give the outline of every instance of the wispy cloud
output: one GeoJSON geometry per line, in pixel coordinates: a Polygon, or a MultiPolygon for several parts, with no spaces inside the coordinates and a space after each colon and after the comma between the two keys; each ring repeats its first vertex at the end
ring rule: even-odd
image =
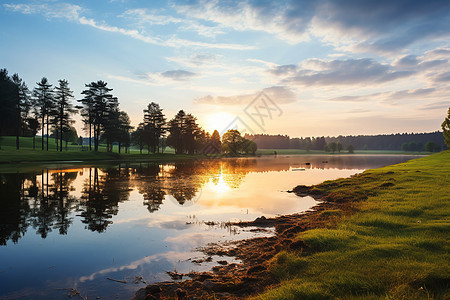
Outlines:
{"type": "Polygon", "coordinates": [[[195,73],[183,70],[173,70],[169,71],[166,71],[160,74],[164,77],[169,78],[176,81],[185,81],[197,75],[195,73]]]}
{"type": "Polygon", "coordinates": [[[136,77],[132,77],[120,75],[113,75],[111,74],[107,77],[122,81],[145,85],[156,86],[164,86],[176,84],[179,84],[180,81],[187,81],[197,76],[197,74],[186,70],[170,70],[162,72],[150,72],[139,74],[136,77]]]}
{"type": "Polygon", "coordinates": [[[60,18],[69,20],[70,21],[76,21],[78,20],[83,9],[77,5],[66,3],[43,3],[41,4],[3,4],[4,8],[8,10],[25,14],[41,14],[48,19],[60,18]]]}
{"type": "Polygon", "coordinates": [[[180,65],[181,65],[194,68],[203,67],[207,67],[212,66],[216,68],[218,67],[219,61],[221,57],[220,55],[209,53],[197,53],[186,57],[187,56],[182,56],[166,57],[165,59],[170,62],[174,62],[180,65]]]}
{"type": "MultiPolygon", "coordinates": [[[[129,29],[110,25],[104,21],[100,21],[80,15],[82,9],[80,6],[67,3],[45,3],[43,4],[2,4],[6,9],[25,14],[43,14],[47,19],[62,18],[71,21],[81,23],[79,24],[90,26],[99,30],[118,33],[141,41],[147,43],[162,46],[177,48],[187,47],[217,49],[240,50],[249,50],[256,48],[253,46],[230,43],[213,43],[184,39],[173,36],[165,39],[160,37],[152,36],[148,35],[137,29],[129,29]]],[[[152,22],[156,24],[166,24],[180,21],[175,18],[166,18],[159,16],[146,15],[144,21],[148,22],[152,22]]],[[[136,10],[129,12],[135,14],[140,12],[140,10],[136,10]]]]}
{"type": "Polygon", "coordinates": [[[263,92],[271,99],[278,104],[283,104],[295,102],[297,99],[297,97],[293,91],[289,88],[285,86],[273,86],[271,87],[265,88],[256,92],[248,94],[244,94],[228,96],[215,96],[209,95],[202,97],[196,99],[195,102],[201,104],[226,105],[240,105],[247,104],[254,100],[256,96],[263,92]]]}
{"type": "Polygon", "coordinates": [[[230,1],[210,1],[202,0],[192,2],[188,4],[174,4],[174,8],[180,13],[188,17],[213,22],[224,28],[230,28],[237,31],[261,31],[276,35],[278,37],[291,43],[296,43],[308,40],[310,35],[307,32],[308,25],[313,16],[308,8],[314,6],[313,1],[306,1],[301,3],[301,5],[297,5],[298,0],[287,3],[271,2],[264,2],[230,1]]]}
{"type": "Polygon", "coordinates": [[[436,102],[429,103],[420,107],[422,108],[420,109],[430,110],[434,110],[445,111],[446,108],[450,108],[450,101],[438,101],[436,102]]]}
{"type": "Polygon", "coordinates": [[[214,37],[220,34],[224,34],[225,33],[220,26],[207,26],[198,22],[198,21],[192,19],[186,18],[183,19],[166,14],[162,14],[162,13],[156,10],[152,10],[141,8],[136,9],[130,9],[120,16],[126,18],[132,22],[137,24],[143,27],[147,26],[175,24],[177,26],[177,30],[182,31],[187,31],[196,32],[198,35],[208,37],[214,37]]]}
{"type": "Polygon", "coordinates": [[[410,76],[415,72],[411,70],[398,70],[387,64],[383,64],[376,62],[371,59],[366,58],[364,59],[330,60],[312,59],[303,61],[300,66],[291,65],[279,66],[268,70],[269,73],[283,78],[282,82],[291,84],[295,84],[308,86],[315,85],[342,85],[369,84],[371,85],[383,83],[410,76]]]}
{"type": "Polygon", "coordinates": [[[439,99],[442,95],[443,91],[433,88],[421,88],[417,89],[413,89],[394,91],[375,93],[363,95],[347,96],[343,96],[334,98],[326,99],[326,101],[345,102],[363,102],[375,101],[382,104],[389,104],[389,105],[402,103],[402,102],[406,101],[406,104],[410,104],[412,100],[413,102],[418,100],[424,102],[436,99],[439,99]]]}
{"type": "Polygon", "coordinates": [[[406,0],[392,1],[388,0],[372,1],[325,0],[321,1],[300,0],[288,0],[271,2],[245,1],[213,1],[201,0],[173,5],[179,14],[183,14],[187,17],[216,23],[223,28],[230,28],[237,31],[259,31],[268,33],[288,42],[294,44],[307,41],[313,37],[317,37],[330,44],[342,50],[364,52],[390,53],[401,51],[407,46],[419,41],[427,41],[444,40],[450,36],[450,21],[447,17],[450,13],[450,1],[410,1],[406,0]]]}

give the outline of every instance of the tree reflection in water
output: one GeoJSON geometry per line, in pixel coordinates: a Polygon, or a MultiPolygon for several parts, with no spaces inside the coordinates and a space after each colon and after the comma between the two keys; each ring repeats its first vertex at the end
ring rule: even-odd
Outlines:
{"type": "Polygon", "coordinates": [[[89,168],[89,177],[85,180],[78,209],[82,218],[82,223],[86,224],[85,228],[92,231],[103,232],[107,229],[108,225],[112,223],[111,218],[118,213],[118,203],[128,200],[131,189],[129,185],[129,168],[109,168],[100,173],[98,168],[89,168]]]}
{"type": "Polygon", "coordinates": [[[7,174],[0,174],[0,245],[6,245],[9,240],[16,244],[31,226],[44,240],[52,230],[58,230],[59,234],[66,235],[76,216],[80,218],[86,229],[100,233],[106,231],[109,225],[113,223],[112,218],[119,213],[119,203],[129,200],[130,193],[134,188],[143,196],[143,204],[151,214],[159,209],[167,197],[173,197],[181,206],[193,202],[200,192],[203,185],[210,181],[215,185],[219,184],[220,179],[230,188],[237,188],[242,182],[245,176],[252,168],[257,161],[249,159],[243,160],[236,159],[223,161],[215,160],[193,161],[162,165],[155,163],[141,163],[137,165],[120,165],[115,167],[103,168],[92,167],[77,169],[54,170],[44,169],[39,172],[7,174]],[[74,184],[79,176],[83,179],[80,191],[76,191],[74,184]]]}

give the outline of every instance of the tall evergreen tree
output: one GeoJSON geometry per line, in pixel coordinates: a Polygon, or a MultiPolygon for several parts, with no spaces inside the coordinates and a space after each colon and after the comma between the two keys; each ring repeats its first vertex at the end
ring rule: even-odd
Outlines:
{"type": "Polygon", "coordinates": [[[29,110],[31,105],[30,98],[30,91],[24,81],[19,77],[17,73],[12,76],[12,79],[17,88],[16,101],[16,148],[18,151],[20,147],[19,138],[22,134],[22,126],[26,125],[25,121],[28,116],[29,110]]]}
{"type": "Polygon", "coordinates": [[[197,124],[196,119],[193,115],[187,114],[181,109],[174,118],[168,122],[168,130],[170,134],[167,139],[167,145],[173,147],[176,153],[187,153],[192,154],[197,151],[198,140],[201,135],[201,127],[197,124]]]}
{"type": "MultiPolygon", "coordinates": [[[[71,115],[76,112],[71,102],[73,98],[73,92],[70,90],[68,80],[59,80],[59,85],[55,87],[55,122],[57,130],[59,134],[60,145],[59,150],[62,151],[63,135],[66,132],[70,130],[70,125],[75,122],[71,119],[71,115]]],[[[56,138],[58,139],[58,135],[56,138]]]]}
{"type": "Polygon", "coordinates": [[[100,138],[108,122],[109,114],[115,114],[118,110],[118,99],[109,93],[113,90],[107,87],[107,83],[100,80],[86,85],[87,89],[82,92],[85,96],[83,99],[79,100],[83,104],[82,115],[84,119],[84,123],[88,125],[90,140],[92,131],[94,136],[94,150],[98,151],[100,138]]]}
{"type": "Polygon", "coordinates": [[[182,132],[183,136],[182,140],[185,146],[184,146],[188,154],[194,154],[197,150],[197,142],[201,137],[202,132],[200,127],[197,123],[196,121],[197,119],[191,114],[186,114],[184,123],[184,127],[182,128],[182,132]]]}
{"type": "Polygon", "coordinates": [[[142,150],[144,145],[144,124],[142,123],[141,122],[133,133],[132,131],[131,138],[132,142],[136,145],[136,144],[139,146],[140,154],[142,154],[142,150]]]}
{"type": "Polygon", "coordinates": [[[120,111],[118,120],[119,128],[117,140],[118,144],[118,148],[119,154],[121,151],[121,146],[124,145],[125,147],[125,153],[128,153],[128,149],[130,144],[130,132],[133,128],[130,124],[130,119],[127,113],[123,111],[120,111]]]}
{"type": "Polygon", "coordinates": [[[151,102],[144,111],[144,122],[143,120],[144,128],[144,139],[148,147],[149,151],[154,153],[160,151],[159,147],[160,143],[160,139],[166,131],[165,127],[166,123],[166,119],[158,103],[151,102]]]}
{"type": "Polygon", "coordinates": [[[167,145],[172,147],[173,148],[174,148],[176,154],[183,153],[185,150],[183,140],[183,131],[186,113],[182,110],[180,110],[174,118],[168,122],[168,130],[170,134],[169,135],[167,139],[167,145]]]}
{"type": "Polygon", "coordinates": [[[84,84],[88,89],[81,92],[85,97],[77,101],[81,103],[81,105],[76,107],[80,110],[81,115],[83,118],[84,130],[88,132],[89,140],[89,150],[92,151],[92,133],[94,109],[95,93],[94,87],[93,89],[92,84],[84,84]]]}
{"type": "Polygon", "coordinates": [[[17,87],[8,75],[8,71],[5,69],[1,69],[0,72],[0,128],[0,136],[11,133],[13,128],[12,124],[15,124],[16,116],[16,112],[15,108],[17,103],[15,95],[17,94],[17,87]]]}
{"type": "Polygon", "coordinates": [[[48,81],[46,77],[43,77],[40,82],[36,82],[37,86],[33,91],[34,101],[37,107],[38,115],[41,120],[42,137],[41,144],[41,149],[44,150],[44,138],[45,130],[46,128],[47,142],[46,140],[47,152],[48,150],[48,142],[49,134],[50,116],[54,107],[54,93],[52,85],[48,81]]]}
{"type": "Polygon", "coordinates": [[[445,118],[441,126],[443,130],[444,140],[445,138],[445,143],[448,149],[450,149],[450,109],[449,107],[447,117],[445,118]]]}
{"type": "Polygon", "coordinates": [[[216,130],[215,129],[212,135],[211,134],[209,145],[210,143],[210,149],[209,153],[220,153],[221,151],[222,146],[221,145],[221,138],[219,132],[216,130]]]}

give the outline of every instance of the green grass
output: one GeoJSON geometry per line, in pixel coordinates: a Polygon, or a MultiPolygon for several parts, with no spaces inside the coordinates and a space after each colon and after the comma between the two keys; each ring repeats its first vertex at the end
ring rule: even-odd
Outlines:
{"type": "Polygon", "coordinates": [[[155,161],[168,162],[175,161],[198,158],[203,158],[203,155],[175,155],[173,149],[167,147],[164,153],[155,154],[149,153],[144,149],[141,155],[139,149],[131,148],[128,153],[124,153],[124,147],[120,155],[116,146],[113,147],[113,152],[106,152],[106,145],[100,145],[99,151],[83,151],[79,145],[68,145],[67,152],[64,145],[63,151],[56,151],[56,145],[54,139],[49,139],[49,151],[41,150],[41,138],[36,138],[36,147],[33,151],[32,144],[32,138],[20,137],[20,150],[16,150],[15,141],[15,137],[1,137],[0,164],[0,170],[4,172],[12,170],[35,167],[44,164],[59,162],[71,163],[100,162],[115,161],[113,162],[128,161],[155,161]]]}
{"type": "Polygon", "coordinates": [[[334,217],[339,216],[340,220],[327,228],[309,230],[297,236],[310,247],[303,252],[287,251],[281,252],[271,261],[270,270],[281,282],[280,286],[259,295],[256,299],[450,299],[449,287],[450,279],[449,255],[450,209],[450,150],[396,165],[373,170],[369,170],[355,177],[325,182],[315,189],[337,197],[350,198],[356,197],[358,210],[355,214],[340,217],[339,211],[331,211],[334,217]]]}

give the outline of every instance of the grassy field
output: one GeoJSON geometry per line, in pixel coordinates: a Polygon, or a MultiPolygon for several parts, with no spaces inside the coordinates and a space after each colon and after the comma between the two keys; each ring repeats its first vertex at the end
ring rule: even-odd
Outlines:
{"type": "Polygon", "coordinates": [[[257,299],[450,299],[449,287],[450,279],[449,255],[450,209],[450,150],[423,158],[412,160],[405,163],[367,171],[351,178],[325,182],[314,187],[314,190],[339,200],[360,199],[356,203],[357,212],[353,214],[346,214],[338,210],[321,212],[331,218],[328,227],[306,231],[298,235],[297,239],[309,246],[303,251],[285,251],[280,253],[271,261],[270,270],[272,274],[281,280],[281,285],[258,296],[257,299]]]}
{"type": "MultiPolygon", "coordinates": [[[[16,150],[16,138],[12,136],[4,136],[0,138],[0,145],[2,150],[16,150]]],[[[33,150],[33,139],[30,137],[20,137],[20,150],[33,150]]],[[[78,151],[82,151],[82,147],[79,145],[72,145],[68,142],[67,150],[73,152],[78,151]]],[[[49,138],[49,150],[56,151],[56,142],[54,138],[49,138]]],[[[41,151],[41,137],[36,137],[35,146],[35,151],[41,151]]],[[[140,152],[137,147],[131,147],[129,153],[132,154],[139,154],[140,152]]],[[[99,144],[99,152],[106,152],[106,144],[99,144]]],[[[165,150],[165,153],[174,154],[174,150],[168,146],[165,150]]],[[[118,152],[118,146],[114,144],[113,148],[113,152],[118,152]]],[[[65,142],[63,142],[63,152],[66,151],[66,148],[65,142]]],[[[44,146],[46,150],[46,138],[44,138],[44,146]]],[[[144,148],[142,153],[147,154],[147,152],[144,148]]],[[[89,147],[86,145],[82,146],[86,149],[89,147]]],[[[124,150],[122,147],[122,155],[124,150]]]]}

